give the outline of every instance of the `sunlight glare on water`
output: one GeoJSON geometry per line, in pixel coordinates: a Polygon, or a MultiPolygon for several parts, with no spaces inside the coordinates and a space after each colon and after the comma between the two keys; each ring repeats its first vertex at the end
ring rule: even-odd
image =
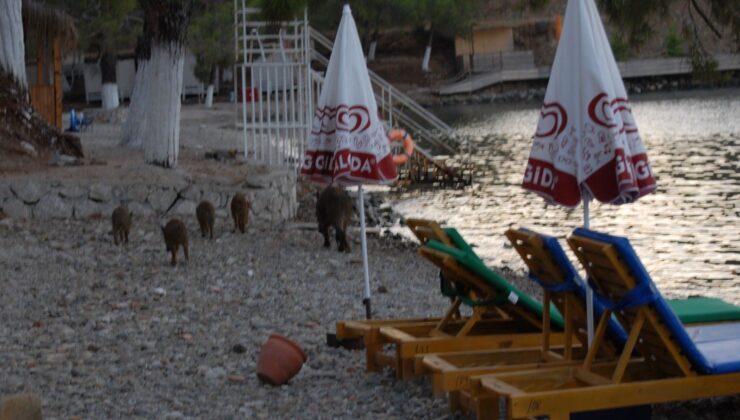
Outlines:
{"type": "MultiPolygon", "coordinates": [[[[616,206],[597,203],[591,205],[591,229],[628,237],[648,270],[666,297],[715,296],[740,305],[740,162],[740,89],[719,90],[645,95],[632,98],[632,109],[648,152],[648,157],[658,181],[658,191],[631,204],[616,206]]],[[[520,186],[541,104],[531,103],[517,106],[489,105],[449,107],[436,111],[439,116],[455,126],[463,137],[469,139],[475,151],[470,155],[476,167],[474,185],[464,190],[414,191],[400,194],[394,208],[407,217],[422,217],[438,220],[458,229],[490,265],[510,267],[524,272],[524,265],[502,234],[508,227],[528,227],[563,239],[576,227],[582,225],[582,208],[570,209],[546,204],[539,196],[526,192],[520,186]]]]}

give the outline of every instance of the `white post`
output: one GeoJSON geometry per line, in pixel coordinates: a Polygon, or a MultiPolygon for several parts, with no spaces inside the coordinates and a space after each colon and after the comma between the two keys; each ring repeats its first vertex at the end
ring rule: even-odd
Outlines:
{"type": "Polygon", "coordinates": [[[425,50],[422,66],[422,71],[425,72],[429,72],[429,65],[431,54],[432,47],[428,45],[425,50]]]}
{"type": "Polygon", "coordinates": [[[363,271],[365,292],[363,302],[366,308],[366,318],[370,320],[372,316],[371,305],[371,297],[369,275],[369,267],[367,250],[365,216],[364,205],[364,199],[362,185],[358,185],[358,189],[359,213],[361,229],[361,243],[363,263],[363,271]]]}
{"type": "MultiPolygon", "coordinates": [[[[593,340],[594,328],[594,320],[593,297],[593,291],[590,286],[587,285],[587,335],[588,347],[590,348],[593,340]]],[[[587,195],[583,195],[584,228],[589,229],[590,224],[589,221],[589,199],[590,199],[587,195]]]]}
{"type": "Polygon", "coordinates": [[[210,83],[207,88],[206,98],[205,103],[205,107],[207,108],[211,108],[213,104],[214,88],[214,84],[210,83]]]}
{"type": "MultiPolygon", "coordinates": [[[[241,78],[241,92],[237,92],[237,101],[239,96],[241,96],[242,108],[242,130],[244,154],[244,158],[247,159],[248,157],[248,146],[247,123],[247,114],[246,93],[247,89],[246,84],[246,65],[242,63],[240,74],[241,78]]],[[[253,111],[253,104],[252,109],[253,111]]]]}
{"type": "Polygon", "coordinates": [[[373,40],[370,45],[367,58],[367,62],[371,62],[375,60],[377,41],[373,40]]]}
{"type": "Polygon", "coordinates": [[[119,96],[118,87],[117,83],[103,83],[101,90],[101,98],[102,108],[105,110],[110,110],[117,109],[120,104],[119,96]]]}

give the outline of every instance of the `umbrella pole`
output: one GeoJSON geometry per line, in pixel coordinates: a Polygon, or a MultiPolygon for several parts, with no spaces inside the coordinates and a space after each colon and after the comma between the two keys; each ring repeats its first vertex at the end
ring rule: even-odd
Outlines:
{"type": "Polygon", "coordinates": [[[371,306],[371,299],[369,277],[369,267],[367,251],[366,230],[364,204],[364,198],[362,185],[358,185],[358,190],[359,212],[361,231],[361,243],[363,263],[364,286],[365,292],[363,301],[366,311],[366,319],[371,319],[372,315],[371,306]]]}
{"type": "MultiPolygon", "coordinates": [[[[591,287],[587,287],[587,337],[588,347],[590,348],[593,340],[594,328],[593,294],[591,287]]],[[[583,201],[584,223],[583,225],[585,229],[590,229],[589,201],[588,197],[584,196],[583,201]]]]}

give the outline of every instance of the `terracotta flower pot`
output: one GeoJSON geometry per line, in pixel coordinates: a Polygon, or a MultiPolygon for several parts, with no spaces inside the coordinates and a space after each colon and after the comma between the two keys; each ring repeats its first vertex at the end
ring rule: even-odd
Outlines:
{"type": "Polygon", "coordinates": [[[304,352],[299,345],[285,337],[277,334],[272,334],[262,346],[257,367],[257,376],[263,382],[276,386],[285,384],[300,371],[307,358],[304,352]]]}

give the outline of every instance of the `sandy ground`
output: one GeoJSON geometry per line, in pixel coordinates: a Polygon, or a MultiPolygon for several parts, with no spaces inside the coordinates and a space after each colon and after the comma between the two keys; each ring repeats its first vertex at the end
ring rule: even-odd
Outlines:
{"type": "MultiPolygon", "coordinates": [[[[180,148],[177,166],[173,169],[166,169],[144,163],[143,150],[120,147],[121,127],[127,116],[127,108],[122,108],[107,117],[97,116],[94,124],[84,132],[76,133],[80,138],[85,155],[78,165],[62,166],[32,166],[19,169],[4,176],[32,176],[39,179],[94,180],[113,184],[126,183],[172,184],[187,177],[192,180],[207,179],[229,183],[236,179],[242,179],[252,174],[262,174],[269,170],[265,167],[242,157],[243,149],[233,125],[233,104],[217,104],[211,110],[199,105],[182,106],[180,148]],[[213,151],[234,151],[234,158],[219,162],[205,158],[205,153],[213,151]]],[[[89,110],[90,115],[100,110],[89,110]]],[[[66,113],[63,121],[69,121],[66,113]]]]}

